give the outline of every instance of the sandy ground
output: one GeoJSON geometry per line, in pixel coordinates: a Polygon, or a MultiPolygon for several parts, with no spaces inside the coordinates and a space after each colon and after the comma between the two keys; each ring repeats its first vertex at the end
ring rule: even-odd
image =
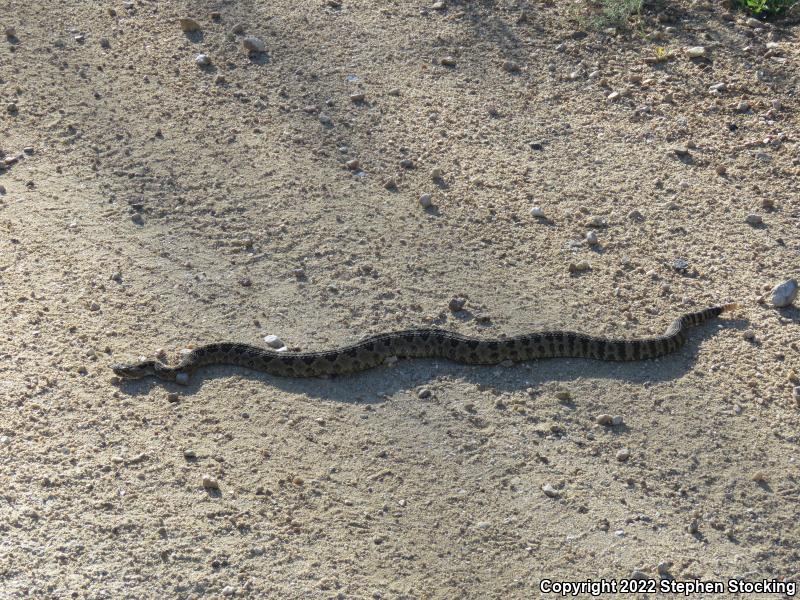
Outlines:
{"type": "Polygon", "coordinates": [[[0,598],[540,598],[539,580],[622,579],[638,570],[652,578],[799,581],[800,554],[797,379],[800,312],[757,303],[764,290],[800,272],[797,25],[755,29],[714,2],[665,2],[629,32],[586,31],[573,4],[514,1],[447,2],[441,10],[419,1],[39,2],[0,0],[0,25],[16,30],[0,42],[0,147],[8,164],[0,182],[0,598]],[[330,380],[285,380],[234,368],[209,368],[183,387],[148,381],[115,385],[109,365],[164,348],[171,357],[188,345],[229,339],[258,344],[274,333],[295,349],[324,349],[389,329],[432,325],[486,337],[556,327],[631,337],[660,332],[680,313],[732,299],[743,301],[743,310],[694,331],[686,348],[662,360],[623,364],[564,359],[504,367],[467,367],[439,361],[415,361],[330,380]],[[262,38],[267,52],[250,55],[241,47],[244,34],[262,38]],[[184,34],[176,19],[194,17],[202,30],[184,34]],[[595,424],[601,412],[624,418],[615,428],[595,424]],[[449,312],[452,297],[467,296],[465,311],[449,312]],[[596,248],[580,242],[590,229],[599,234],[596,248]],[[704,45],[705,57],[689,58],[684,48],[704,45]],[[675,57],[650,65],[660,46],[675,57]],[[217,478],[219,491],[203,489],[203,476],[217,478]],[[211,58],[207,68],[194,64],[200,52],[211,58]],[[572,274],[568,265],[582,262],[591,268],[572,274]],[[548,219],[530,216],[536,204],[548,219]]]}

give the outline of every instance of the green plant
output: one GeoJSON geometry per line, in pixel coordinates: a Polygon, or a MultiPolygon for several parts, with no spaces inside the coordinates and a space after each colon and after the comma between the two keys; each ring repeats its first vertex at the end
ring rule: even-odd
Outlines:
{"type": "Polygon", "coordinates": [[[767,18],[772,16],[776,16],[780,15],[797,3],[799,0],[737,0],[740,7],[747,10],[754,15],[767,18]]]}
{"type": "Polygon", "coordinates": [[[599,0],[586,4],[591,4],[595,10],[593,17],[589,19],[589,22],[596,27],[601,27],[620,26],[625,25],[630,17],[640,13],[645,0],[599,0]]]}

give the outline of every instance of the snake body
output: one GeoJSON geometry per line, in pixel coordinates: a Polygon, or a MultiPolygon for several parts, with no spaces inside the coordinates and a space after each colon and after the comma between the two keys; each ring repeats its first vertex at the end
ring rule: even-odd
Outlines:
{"type": "Polygon", "coordinates": [[[120,378],[133,379],[151,376],[168,381],[188,382],[188,374],[200,367],[208,365],[235,365],[278,376],[295,377],[314,377],[346,374],[370,369],[395,358],[442,358],[465,364],[490,365],[508,361],[516,362],[555,357],[572,357],[614,361],[632,361],[655,358],[676,351],[686,340],[686,331],[737,307],[734,302],[685,314],[674,320],[663,335],[631,340],[605,338],[567,331],[545,331],[498,339],[480,339],[438,329],[415,329],[373,335],[353,344],[318,352],[280,352],[245,344],[225,342],[208,344],[192,350],[173,368],[157,360],[145,360],[135,363],[114,365],[113,370],[120,378]]]}

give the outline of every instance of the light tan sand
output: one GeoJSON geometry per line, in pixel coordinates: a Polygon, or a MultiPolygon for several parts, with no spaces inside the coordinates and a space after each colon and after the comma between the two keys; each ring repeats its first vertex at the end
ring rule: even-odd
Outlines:
{"type": "Polygon", "coordinates": [[[592,30],[584,39],[569,3],[449,1],[442,11],[425,2],[188,2],[0,2],[0,25],[16,28],[16,37],[0,41],[0,147],[7,158],[34,149],[0,175],[0,455],[0,598],[203,598],[526,598],[539,597],[538,580],[626,579],[636,569],[656,579],[659,562],[677,579],[797,579],[800,561],[798,419],[791,377],[798,369],[799,311],[757,304],[759,294],[800,272],[797,26],[756,32],[709,3],[676,2],[663,24],[651,9],[642,25],[616,37],[592,30]],[[488,369],[418,360],[335,380],[284,380],[220,366],[198,373],[187,388],[147,381],[115,387],[109,365],[164,348],[172,360],[187,345],[226,340],[260,343],[270,333],[299,349],[323,349],[389,329],[435,325],[469,334],[494,336],[555,327],[630,337],[660,332],[680,313],[732,299],[743,301],[744,310],[694,331],[685,349],[662,360],[624,365],[567,359],[488,369]],[[268,52],[250,57],[232,28],[263,39],[268,52]],[[646,65],[658,45],[677,52],[666,64],[646,65]],[[623,416],[624,425],[604,428],[594,421],[602,413],[623,416]],[[195,17],[202,31],[184,35],[176,20],[195,17]],[[688,59],[683,48],[704,45],[709,59],[688,59]],[[452,315],[447,302],[466,295],[466,311],[452,315]],[[575,244],[596,229],[599,247],[575,244]],[[202,488],[203,475],[218,479],[219,492],[202,488]],[[569,265],[584,261],[591,270],[571,275],[569,265]],[[669,266],[678,258],[689,261],[684,275],[669,266]],[[744,223],[750,212],[763,216],[762,227],[744,223]],[[193,60],[202,52],[212,61],[204,71],[193,60]],[[433,209],[418,205],[423,193],[432,193],[433,209]],[[715,96],[707,88],[720,81],[729,88],[715,96]],[[502,68],[507,59],[519,64],[518,74],[502,68]],[[529,215],[537,204],[549,220],[529,215]]]}

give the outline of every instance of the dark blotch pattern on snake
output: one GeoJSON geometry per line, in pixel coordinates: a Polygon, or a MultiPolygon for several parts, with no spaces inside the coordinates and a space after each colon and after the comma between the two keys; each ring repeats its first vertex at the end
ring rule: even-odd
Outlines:
{"type": "Polygon", "coordinates": [[[113,371],[122,378],[131,379],[153,376],[169,381],[181,381],[181,374],[187,374],[205,365],[235,365],[278,376],[295,377],[313,377],[345,374],[366,370],[382,364],[392,358],[442,358],[465,364],[492,365],[507,361],[518,362],[545,358],[570,357],[615,361],[632,361],[655,358],[673,352],[685,343],[687,328],[699,325],[737,307],[734,302],[683,315],[674,321],[663,335],[634,340],[612,339],[566,331],[545,331],[499,339],[479,339],[437,329],[416,329],[374,335],[354,344],[321,352],[278,352],[249,345],[225,342],[208,344],[190,351],[175,368],[154,360],[114,366],[113,371]]]}

